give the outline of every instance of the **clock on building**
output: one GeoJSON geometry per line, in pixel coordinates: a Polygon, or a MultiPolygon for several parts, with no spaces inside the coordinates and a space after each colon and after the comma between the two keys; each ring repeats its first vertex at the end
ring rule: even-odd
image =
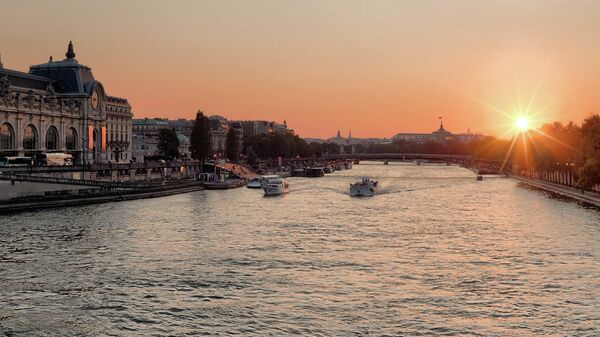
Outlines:
{"type": "Polygon", "coordinates": [[[91,106],[93,110],[98,110],[100,97],[98,90],[94,90],[91,97],[91,106]]]}

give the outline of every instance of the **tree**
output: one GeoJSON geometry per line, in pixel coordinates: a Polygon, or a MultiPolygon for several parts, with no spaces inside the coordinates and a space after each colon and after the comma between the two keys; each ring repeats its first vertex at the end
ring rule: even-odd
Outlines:
{"type": "Polygon", "coordinates": [[[249,146],[246,150],[247,158],[246,158],[248,163],[252,166],[255,167],[258,162],[258,157],[252,146],[249,146]]]}
{"type": "Polygon", "coordinates": [[[203,164],[205,159],[209,156],[211,147],[211,143],[209,135],[209,121],[207,117],[200,111],[198,111],[196,117],[194,125],[192,130],[190,142],[190,147],[192,158],[195,159],[200,160],[201,164],[203,164]]]}
{"type": "Polygon", "coordinates": [[[583,189],[589,188],[596,184],[600,183],[600,156],[596,156],[594,157],[588,158],[583,166],[579,168],[579,178],[576,185],[583,189]]]}
{"type": "Polygon", "coordinates": [[[589,150],[596,152],[596,151],[600,151],[600,115],[596,114],[595,115],[591,115],[583,121],[581,128],[581,133],[586,139],[589,144],[589,150]]]}
{"type": "Polygon", "coordinates": [[[174,129],[164,128],[159,130],[159,141],[157,146],[160,154],[166,159],[171,160],[175,158],[179,157],[179,148],[180,142],[174,129]]]}
{"type": "Polygon", "coordinates": [[[578,171],[579,175],[578,184],[581,188],[589,188],[596,184],[600,183],[600,115],[596,114],[590,116],[584,120],[581,127],[582,143],[582,148],[585,161],[578,171]]]}
{"type": "Polygon", "coordinates": [[[229,161],[236,162],[238,161],[240,156],[239,145],[239,141],[237,133],[235,129],[231,127],[230,127],[227,135],[226,142],[226,155],[229,160],[229,161]]]}

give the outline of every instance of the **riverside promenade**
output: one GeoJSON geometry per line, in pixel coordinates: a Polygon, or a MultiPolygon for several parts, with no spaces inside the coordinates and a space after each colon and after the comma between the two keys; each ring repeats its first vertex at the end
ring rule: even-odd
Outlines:
{"type": "Polygon", "coordinates": [[[559,184],[554,183],[541,180],[535,179],[512,175],[511,177],[519,181],[534,187],[559,194],[568,197],[588,203],[592,204],[600,208],[600,194],[593,192],[589,191],[585,191],[584,193],[577,189],[559,184]]]}

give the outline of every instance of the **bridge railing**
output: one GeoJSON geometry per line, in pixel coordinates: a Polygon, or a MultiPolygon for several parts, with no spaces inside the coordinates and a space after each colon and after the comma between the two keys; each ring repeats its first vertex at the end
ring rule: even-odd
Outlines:
{"type": "Polygon", "coordinates": [[[469,155],[436,154],[420,153],[363,153],[359,154],[355,153],[356,154],[341,154],[331,155],[333,154],[326,155],[322,158],[329,159],[360,159],[364,158],[371,159],[436,159],[456,159],[469,160],[473,157],[469,155]]]}

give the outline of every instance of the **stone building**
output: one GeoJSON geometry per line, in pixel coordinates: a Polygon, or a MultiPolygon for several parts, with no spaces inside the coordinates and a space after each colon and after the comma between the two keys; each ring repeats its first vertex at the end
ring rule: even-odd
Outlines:
{"type": "Polygon", "coordinates": [[[393,136],[393,140],[398,141],[400,140],[418,143],[424,143],[430,141],[441,142],[445,142],[455,140],[462,142],[467,143],[473,140],[479,140],[484,138],[483,135],[469,132],[460,134],[454,134],[449,131],[445,129],[442,122],[440,122],[440,127],[436,130],[431,133],[399,133],[393,136]]]}
{"type": "Polygon", "coordinates": [[[226,146],[226,141],[227,135],[229,131],[229,126],[226,119],[219,116],[209,116],[209,136],[211,140],[212,152],[221,156],[225,156],[226,146]]]}
{"type": "Polygon", "coordinates": [[[76,163],[96,163],[112,161],[128,161],[132,159],[131,138],[132,115],[131,107],[126,99],[107,95],[103,84],[95,79],[90,67],[79,64],[75,57],[73,45],[70,41],[64,61],[53,61],[52,56],[47,63],[31,66],[28,73],[4,68],[0,62],[0,156],[34,156],[50,152],[62,152],[72,154],[76,163]]]}
{"type": "MultiPolygon", "coordinates": [[[[134,119],[132,128],[133,132],[132,144],[134,161],[139,162],[145,162],[147,157],[152,157],[160,154],[158,147],[160,130],[166,128],[173,129],[176,133],[180,143],[179,148],[179,153],[182,158],[188,158],[190,155],[190,142],[188,137],[177,129],[173,123],[175,121],[159,118],[146,118],[142,119],[134,119]]],[[[178,120],[176,121],[180,122],[183,120],[178,120]]]]}
{"type": "Polygon", "coordinates": [[[272,121],[254,120],[247,120],[243,121],[238,121],[243,129],[243,134],[247,137],[264,134],[279,133],[285,134],[294,130],[288,129],[286,120],[281,124],[272,121]]]}

